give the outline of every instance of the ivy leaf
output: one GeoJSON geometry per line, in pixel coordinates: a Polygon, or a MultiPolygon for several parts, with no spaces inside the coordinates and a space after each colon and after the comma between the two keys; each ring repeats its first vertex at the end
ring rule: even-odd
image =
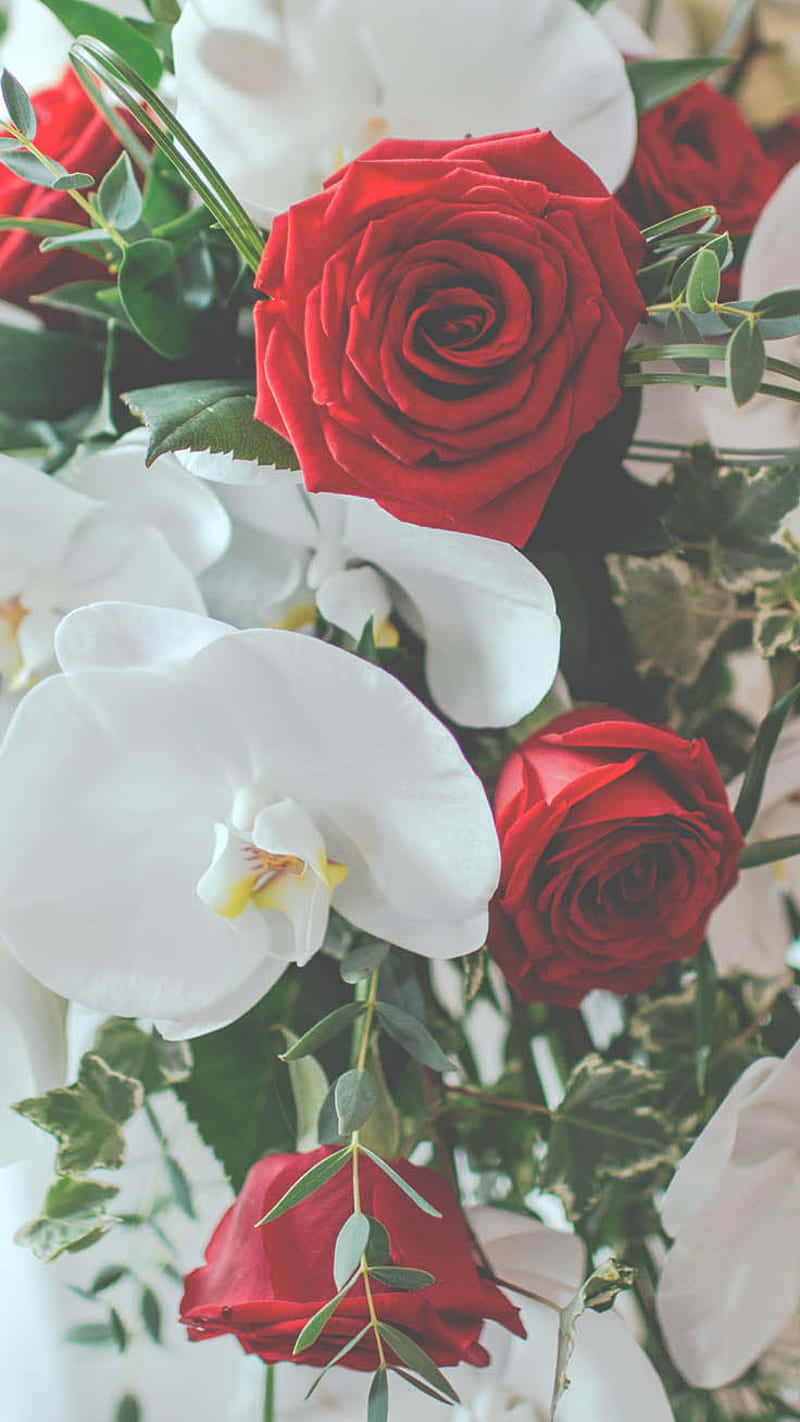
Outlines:
{"type": "Polygon", "coordinates": [[[168,1041],[161,1037],[155,1029],[148,1033],[138,1026],[133,1018],[112,1017],[102,1024],[95,1035],[93,1050],[111,1069],[140,1081],[148,1095],[164,1090],[189,1077],[192,1069],[192,1048],[186,1041],[168,1041]]]}
{"type": "Polygon", "coordinates": [[[125,1159],[125,1139],[120,1126],[143,1104],[144,1094],[141,1083],[111,1070],[99,1057],[89,1053],[82,1058],[77,1084],[66,1088],[57,1088],[40,1096],[17,1103],[13,1109],[56,1137],[60,1144],[55,1167],[59,1174],[84,1173],[96,1167],[119,1168],[125,1159]]]}
{"type": "Polygon", "coordinates": [[[665,529],[673,542],[713,547],[713,571],[716,579],[730,591],[747,592],[756,584],[792,570],[797,563],[789,548],[776,540],[785,518],[800,503],[800,462],[769,463],[755,470],[721,466],[706,447],[698,446],[687,459],[678,460],[674,467],[673,499],[663,517],[665,529]]]}
{"type": "Polygon", "coordinates": [[[679,682],[689,684],[695,680],[723,631],[736,616],[737,608],[733,594],[719,583],[708,578],[672,553],[648,559],[622,555],[608,557],[608,563],[615,585],[614,600],[619,607],[631,640],[638,668],[644,674],[654,666],[679,682]]]}
{"type": "Polygon", "coordinates": [[[118,1193],[119,1187],[65,1176],[53,1184],[48,1191],[41,1216],[21,1227],[15,1235],[15,1241],[30,1248],[37,1258],[48,1262],[66,1251],[75,1252],[100,1238],[110,1227],[111,1222],[106,1212],[107,1203],[118,1193]]]}
{"type": "Polygon", "coordinates": [[[26,139],[33,140],[36,134],[37,122],[33,106],[25,89],[9,70],[4,68],[0,77],[0,87],[9,117],[12,123],[26,139]]]}
{"type": "Polygon", "coordinates": [[[299,468],[297,457],[289,444],[254,418],[255,397],[251,386],[235,380],[204,380],[136,389],[123,396],[127,405],[147,426],[151,436],[147,457],[148,466],[163,453],[187,449],[218,453],[229,452],[239,459],[253,461],[282,470],[299,468]]]}
{"type": "Polygon", "coordinates": [[[674,1162],[679,1151],[674,1126],[663,1114],[663,1079],[653,1071],[627,1061],[605,1062],[598,1054],[591,1054],[576,1065],[568,1081],[565,1096],[553,1115],[548,1154],[544,1169],[544,1184],[561,1196],[571,1213],[580,1218],[597,1203],[609,1181],[626,1181],[651,1171],[654,1166],[674,1162]]]}

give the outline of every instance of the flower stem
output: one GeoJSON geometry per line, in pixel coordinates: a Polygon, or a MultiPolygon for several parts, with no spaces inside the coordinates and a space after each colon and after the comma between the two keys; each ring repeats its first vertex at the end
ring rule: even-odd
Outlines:
{"type": "MultiPolygon", "coordinates": [[[[364,1072],[368,1055],[378,990],[378,970],[371,975],[356,1066],[357,1070],[364,1072]]],[[[364,1285],[365,1296],[379,1360],[379,1365],[382,1370],[386,1368],[386,1358],[371,1286],[367,1261],[366,1252],[361,1255],[360,1269],[364,1285]]],[[[353,1193],[353,1209],[356,1214],[361,1214],[361,1199],[359,1165],[360,1157],[360,1132],[356,1129],[351,1136],[353,1193]]]]}
{"type": "MultiPolygon", "coordinates": [[[[90,219],[93,226],[105,231],[111,240],[123,250],[127,244],[117,229],[105,222],[95,204],[85,197],[82,192],[76,189],[65,189],[73,200],[90,219]]],[[[61,176],[60,166],[39,150],[33,142],[29,139],[8,119],[2,119],[3,135],[13,137],[18,144],[37,159],[53,177],[61,176]]]]}
{"type": "Polygon", "coordinates": [[[265,1377],[262,1422],[274,1422],[275,1410],[275,1373],[273,1364],[266,1364],[265,1369],[265,1377]]]}
{"type": "Polygon", "coordinates": [[[469,1086],[460,1086],[445,1084],[443,1089],[447,1094],[462,1096],[473,1099],[482,1105],[520,1112],[524,1114],[541,1114],[549,1117],[552,1113],[546,1106],[528,1102],[513,1098],[492,1095],[485,1093],[478,1088],[469,1086]]]}

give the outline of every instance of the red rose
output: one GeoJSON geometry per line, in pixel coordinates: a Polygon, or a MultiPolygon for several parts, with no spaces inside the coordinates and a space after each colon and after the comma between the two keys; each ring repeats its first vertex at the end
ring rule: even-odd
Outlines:
{"type": "MultiPolygon", "coordinates": [[[[640,116],[638,144],[633,166],[618,196],[630,214],[643,226],[701,205],[714,204],[720,215],[720,229],[733,235],[750,235],[763,207],[777,185],[780,174],[776,163],[765,153],[758,138],[733,101],[701,81],[640,116]]],[[[730,267],[722,277],[730,295],[738,289],[738,271],[730,267]]]]}
{"type": "Polygon", "coordinates": [[[457,142],[384,140],[329,179],[324,190],[276,219],[257,276],[257,286],[274,299],[256,305],[257,417],[294,443],[308,488],[370,497],[405,521],[487,535],[522,546],[536,523],[560,469],[579,438],[618,403],[620,356],[643,308],[634,277],[645,248],[639,233],[591,170],[547,132],[532,131],[457,142]]]}
{"type": "MultiPolygon", "coordinates": [[[[120,142],[90,100],[72,71],[56,86],[38,93],[32,100],[37,119],[36,146],[49,157],[58,161],[70,172],[89,172],[96,180],[102,177],[121,152],[120,142]]],[[[20,230],[0,232],[0,298],[23,305],[30,295],[68,281],[95,278],[100,271],[97,262],[69,249],[40,253],[41,236],[20,230]]],[[[0,167],[0,215],[64,221],[85,225],[88,220],[68,193],[30,184],[4,167],[0,167]]]]}
{"type": "Polygon", "coordinates": [[[792,115],[779,124],[760,135],[762,146],[768,157],[777,165],[780,179],[800,161],[800,116],[792,115]]]}
{"type": "MultiPolygon", "coordinates": [[[[187,1276],[180,1314],[193,1342],[228,1333],[235,1335],[245,1350],[271,1362],[289,1360],[323,1367],[370,1319],[361,1280],[349,1291],[315,1344],[293,1359],[292,1348],[304,1324],[336,1293],[332,1265],[337,1234],[353,1210],[352,1173],[348,1167],[272,1224],[254,1227],[291,1185],[330,1150],[324,1147],[310,1153],[272,1155],[252,1166],[240,1195],[215,1230],[206,1252],[207,1263],[187,1276]]],[[[411,1334],[437,1364],[445,1367],[463,1361],[483,1367],[490,1358],[478,1340],[485,1319],[494,1319],[524,1338],[518,1311],[495,1286],[478,1277],[468,1232],[458,1204],[445,1181],[435,1171],[395,1159],[392,1167],[441,1213],[441,1220],[425,1214],[363,1154],[359,1160],[361,1209],[384,1225],[391,1239],[391,1260],[395,1266],[425,1268],[437,1281],[422,1291],[400,1293],[372,1279],[372,1291],[378,1318],[411,1334]]],[[[342,1359],[342,1366],[363,1370],[374,1370],[379,1359],[371,1331],[342,1359]]]]}
{"type": "Polygon", "coordinates": [[[698,952],[711,911],[736,882],[742,837],[729,806],[723,783],[704,740],[687,741],[666,729],[638,722],[621,711],[597,707],[562,715],[517,748],[505,764],[496,790],[495,815],[502,852],[501,884],[491,910],[490,949],[520,999],[576,1006],[592,988],[605,988],[621,994],[647,987],[666,963],[698,952]]]}

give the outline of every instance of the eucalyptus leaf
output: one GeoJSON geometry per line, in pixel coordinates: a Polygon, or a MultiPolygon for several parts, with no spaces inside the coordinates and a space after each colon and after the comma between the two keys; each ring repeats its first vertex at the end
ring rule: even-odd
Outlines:
{"type": "Polygon", "coordinates": [[[76,1325],[68,1329],[64,1335],[64,1340],[69,1343],[87,1346],[109,1343],[116,1341],[114,1332],[109,1322],[89,1322],[76,1325]]]}
{"type": "Polygon", "coordinates": [[[350,1146],[346,1146],[318,1161],[297,1180],[256,1225],[271,1223],[313,1193],[341,1170],[351,1157],[352,1152],[350,1146]]]}
{"type": "Polygon", "coordinates": [[[401,1361],[452,1402],[457,1404],[460,1399],[444,1375],[422,1349],[406,1333],[382,1321],[378,1324],[381,1336],[401,1361]]]}
{"type": "Polygon", "coordinates": [[[414,1291],[426,1288],[435,1283],[435,1276],[424,1270],[392,1266],[378,1266],[370,1268],[370,1274],[387,1286],[403,1291],[414,1291]]]}
{"type": "Polygon", "coordinates": [[[65,169],[53,159],[51,162],[56,171],[54,172],[35,154],[23,150],[12,152],[6,152],[0,155],[0,163],[25,181],[38,186],[53,188],[57,179],[65,175],[65,169]]]}
{"type": "Polygon", "coordinates": [[[84,172],[67,173],[62,174],[53,181],[52,186],[55,190],[80,190],[93,186],[95,180],[92,175],[84,172]]]}
{"type": "Polygon", "coordinates": [[[360,1148],[364,1154],[390,1178],[396,1186],[402,1190],[423,1212],[436,1218],[441,1218],[441,1212],[424,1199],[405,1179],[397,1173],[389,1163],[377,1155],[362,1143],[360,1148]]]}
{"type": "Polygon", "coordinates": [[[718,300],[720,285],[720,264],[714,252],[710,248],[706,247],[699,251],[693,261],[686,286],[685,299],[689,310],[694,313],[702,313],[709,310],[712,303],[718,300]]]}
{"type": "Polygon", "coordinates": [[[36,134],[37,122],[34,108],[26,91],[22,85],[8,69],[4,68],[0,77],[0,88],[11,122],[22,135],[29,140],[33,140],[36,134]]]}
{"type": "Polygon", "coordinates": [[[415,1016],[401,1008],[379,1000],[376,1004],[376,1012],[383,1028],[408,1052],[411,1057],[438,1072],[452,1070],[452,1063],[421,1021],[415,1016]]]}
{"type": "Polygon", "coordinates": [[[351,1069],[338,1078],[335,1085],[334,1098],[340,1134],[345,1135],[357,1130],[366,1122],[378,1100],[378,1089],[372,1077],[366,1070],[351,1069]]]}
{"type": "Polygon", "coordinates": [[[713,205],[705,205],[681,212],[642,229],[642,235],[647,242],[657,242],[659,238],[693,225],[699,221],[718,220],[718,214],[713,205]]]}
{"type": "Polygon", "coordinates": [[[196,1219],[196,1214],[191,1187],[182,1166],[172,1155],[168,1154],[165,1158],[165,1164],[173,1196],[182,1213],[191,1219],[196,1219]]]}
{"type": "Polygon", "coordinates": [[[305,1395],[304,1400],[308,1400],[329,1370],[336,1365],[351,1351],[359,1344],[366,1334],[370,1332],[372,1327],[371,1320],[365,1324],[363,1328],[350,1339],[325,1365],[317,1374],[305,1395]]]}
{"type": "Polygon", "coordinates": [[[335,1296],[325,1304],[309,1319],[301,1330],[296,1340],[292,1351],[295,1356],[314,1343],[320,1335],[341,1301],[360,1275],[354,1273],[339,1290],[335,1296]]]}
{"type": "Polygon", "coordinates": [[[156,1294],[149,1286],[145,1286],[142,1290],[140,1297],[140,1313],[146,1332],[155,1343],[162,1343],[162,1314],[160,1302],[156,1294]]]}
{"type": "Polygon", "coordinates": [[[367,1422],[387,1422],[389,1413],[388,1404],[388,1383],[387,1372],[386,1368],[382,1368],[373,1375],[368,1395],[367,1410],[367,1422]]]}
{"type": "Polygon", "coordinates": [[[368,978],[379,967],[386,957],[389,950],[389,944],[376,940],[361,942],[347,952],[341,962],[340,971],[343,981],[351,985],[368,978]]]}
{"type": "Polygon", "coordinates": [[[345,1004],[330,1013],[290,1046],[281,1056],[282,1061],[291,1062],[312,1052],[350,1026],[366,1011],[366,1002],[354,1002],[345,1004]]]}
{"type": "Polygon", "coordinates": [[[743,321],[734,331],[727,343],[725,355],[725,369],[727,385],[735,404],[740,407],[747,403],[759,389],[766,367],[766,353],[763,339],[756,322],[743,321]]]}
{"type": "Polygon", "coordinates": [[[381,1266],[389,1264],[391,1256],[391,1242],[389,1234],[385,1226],[372,1216],[367,1216],[369,1227],[369,1236],[366,1251],[367,1264],[371,1267],[375,1265],[381,1266]]]}
{"type": "Polygon", "coordinates": [[[123,1395],[118,1404],[114,1416],[114,1422],[141,1422],[142,1414],[138,1398],[130,1392],[123,1395]]]}
{"type": "Polygon", "coordinates": [[[139,221],[142,214],[143,201],[130,157],[126,152],[122,152],[116,161],[103,178],[98,190],[97,203],[103,219],[111,226],[120,231],[125,231],[133,227],[139,221]]]}
{"type": "Polygon", "coordinates": [[[360,1213],[353,1213],[343,1224],[337,1236],[334,1253],[333,1270],[334,1279],[337,1289],[341,1288],[359,1266],[370,1236],[370,1222],[368,1217],[360,1213]]]}

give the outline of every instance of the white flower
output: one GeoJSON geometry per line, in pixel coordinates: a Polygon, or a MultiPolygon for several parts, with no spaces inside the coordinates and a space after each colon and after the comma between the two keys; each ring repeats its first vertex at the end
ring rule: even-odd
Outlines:
{"type": "Polygon", "coordinates": [[[577,0],[455,0],[447,6],[428,0],[236,0],[187,0],[173,34],[178,116],[256,218],[262,220],[314,192],[329,173],[388,133],[405,138],[454,138],[538,127],[548,128],[593,167],[610,188],[620,185],[632,160],[636,139],[635,105],[619,50],[577,0]]]}
{"type": "Polygon", "coordinates": [[[0,455],[0,734],[22,692],[55,668],[53,645],[55,629],[64,614],[90,601],[123,598],[201,612],[205,606],[193,578],[158,529],[138,518],[134,509],[117,508],[69,488],[20,461],[0,455]]]}
{"type": "Polygon", "coordinates": [[[12,1103],[64,1083],[66,1046],[64,1026],[66,1003],[40,984],[23,969],[0,939],[0,1037],[2,1044],[0,1055],[0,1165],[4,1166],[20,1158],[26,1151],[35,1128],[9,1110],[12,1103]]]}
{"type": "MultiPolygon", "coordinates": [[[[712,914],[708,929],[708,940],[718,971],[723,975],[745,973],[755,977],[776,979],[786,971],[785,954],[794,939],[784,901],[787,894],[800,906],[800,857],[790,857],[785,860],[743,870],[735,887],[712,914]]],[[[764,783],[759,812],[747,838],[752,842],[800,834],[800,720],[794,719],[784,727],[771,758],[764,783]]],[[[740,777],[728,787],[731,804],[735,804],[741,785],[740,777]]]]}
{"type": "MultiPolygon", "coordinates": [[[[508,1287],[504,1290],[519,1307],[529,1337],[525,1340],[512,1337],[498,1325],[487,1323],[481,1336],[493,1359],[487,1369],[477,1369],[465,1364],[445,1371],[463,1402],[449,1413],[453,1422],[550,1422],[558,1343],[558,1311],[572,1300],[585,1274],[585,1249],[579,1238],[499,1209],[483,1207],[469,1211],[471,1223],[494,1271],[501,1278],[553,1302],[554,1307],[528,1299],[508,1287]]],[[[600,1314],[588,1311],[577,1320],[575,1349],[569,1367],[570,1383],[555,1413],[558,1422],[672,1422],[672,1413],[658,1375],[617,1311],[600,1314]]],[[[304,1422],[350,1418],[363,1414],[370,1379],[332,1368],[306,1403],[302,1399],[315,1375],[313,1370],[292,1365],[277,1369],[278,1415],[304,1422]]],[[[428,1400],[392,1374],[390,1385],[391,1422],[442,1422],[442,1405],[428,1400]]]]}
{"type": "Polygon", "coordinates": [[[788,1321],[800,1301],[800,1042],[782,1059],[767,1058],[756,1062],[743,1073],[677,1169],[662,1206],[663,1226],[675,1239],[658,1283],[657,1308],[662,1330],[674,1360],[688,1381],[697,1387],[718,1387],[737,1377],[755,1361],[788,1321]]]}
{"type": "Polygon", "coordinates": [[[426,675],[435,703],[456,723],[482,727],[511,725],[536,707],[550,689],[558,666],[560,626],[550,585],[518,550],[494,540],[443,530],[422,528],[397,519],[370,500],[334,494],[307,494],[293,475],[211,455],[181,455],[188,468],[208,478],[249,477],[251,483],[221,487],[219,493],[234,521],[234,536],[229,554],[210,571],[203,583],[210,611],[241,626],[281,621],[295,627],[312,620],[315,603],[323,617],[358,639],[368,618],[372,615],[378,642],[395,643],[398,635],[389,619],[393,609],[426,644],[426,675]]]}
{"type": "Polygon", "coordinates": [[[237,631],[204,618],[167,610],[108,603],[85,608],[65,619],[56,637],[63,674],[46,680],[25,697],[0,750],[0,835],[14,851],[0,856],[0,924],[20,961],[56,991],[102,1010],[157,1019],[166,1035],[193,1035],[235,1019],[261,997],[290,961],[305,961],[322,943],[330,903],[357,927],[430,957],[449,957],[473,951],[485,941],[488,902],[499,878],[499,854],[492,816],[482,787],[449,732],[398,681],[375,666],[320,641],[277,630],[237,631]]]}

